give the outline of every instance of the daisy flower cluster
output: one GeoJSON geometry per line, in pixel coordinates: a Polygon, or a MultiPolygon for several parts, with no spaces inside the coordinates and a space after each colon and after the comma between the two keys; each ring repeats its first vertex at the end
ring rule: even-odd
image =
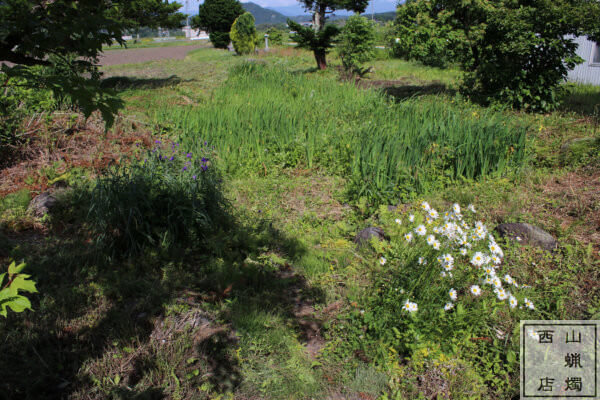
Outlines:
{"type": "MultiPolygon", "coordinates": [[[[404,225],[400,218],[395,218],[396,225],[409,228],[403,231],[401,240],[405,245],[423,249],[422,253],[418,258],[418,264],[415,268],[433,268],[439,271],[440,282],[427,282],[428,286],[437,285],[451,287],[447,294],[447,301],[443,309],[450,312],[461,297],[477,298],[486,293],[492,293],[497,300],[508,305],[510,309],[521,308],[535,310],[533,302],[527,298],[514,295],[518,290],[527,288],[527,285],[521,285],[508,273],[501,274],[504,252],[482,221],[468,222],[475,219],[476,212],[473,205],[469,205],[464,211],[459,204],[454,204],[451,209],[441,214],[425,202],[419,204],[419,212],[408,214],[407,219],[410,224],[404,225]]],[[[417,304],[407,299],[402,309],[412,313],[418,310],[417,304]]]]}

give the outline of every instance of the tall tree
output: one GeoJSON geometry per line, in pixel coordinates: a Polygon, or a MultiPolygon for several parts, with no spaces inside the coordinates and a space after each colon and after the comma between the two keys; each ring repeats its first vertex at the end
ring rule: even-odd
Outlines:
{"type": "Polygon", "coordinates": [[[103,45],[115,42],[123,44],[122,36],[124,31],[142,25],[175,27],[182,24],[183,15],[175,12],[182,6],[177,3],[170,3],[166,0],[0,0],[0,61],[5,61],[0,70],[4,76],[4,86],[12,78],[22,79],[21,85],[50,89],[59,97],[69,97],[74,104],[78,105],[87,116],[94,110],[100,110],[107,123],[112,122],[112,117],[120,103],[117,99],[101,87],[97,64],[103,45]]]}
{"type": "Polygon", "coordinates": [[[192,19],[192,27],[204,30],[208,32],[211,43],[217,48],[226,48],[230,41],[229,33],[234,22],[240,15],[244,14],[245,11],[241,4],[238,0],[206,0],[199,7],[199,14],[192,19]]]}
{"type": "Polygon", "coordinates": [[[465,72],[461,91],[473,99],[486,104],[496,102],[507,104],[513,107],[543,111],[553,108],[557,103],[563,82],[569,70],[582,61],[576,54],[577,45],[572,38],[585,35],[594,40],[599,40],[600,2],[594,0],[413,0],[400,8],[410,8],[412,12],[400,12],[396,21],[406,31],[420,31],[426,33],[425,38],[443,53],[445,43],[465,72]]]}
{"type": "Polygon", "coordinates": [[[358,13],[364,12],[368,4],[369,0],[298,0],[305,8],[305,9],[312,12],[312,32],[307,28],[302,26],[294,21],[288,20],[288,26],[297,32],[295,38],[298,42],[298,47],[306,48],[313,51],[318,69],[324,69],[327,67],[326,56],[327,52],[332,46],[332,42],[339,31],[335,28],[330,26],[326,26],[326,22],[328,15],[338,10],[346,10],[358,13]]]}

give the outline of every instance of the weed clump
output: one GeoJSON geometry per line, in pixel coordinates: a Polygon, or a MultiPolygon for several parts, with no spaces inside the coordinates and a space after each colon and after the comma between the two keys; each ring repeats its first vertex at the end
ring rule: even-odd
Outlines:
{"type": "Polygon", "coordinates": [[[221,190],[221,177],[212,164],[214,153],[206,145],[194,154],[181,151],[178,143],[173,143],[170,148],[165,147],[157,140],[157,146],[143,159],[135,159],[128,165],[122,164],[113,168],[104,176],[99,178],[91,193],[88,217],[89,224],[95,235],[97,244],[114,256],[133,256],[149,248],[169,250],[176,246],[180,248],[189,245],[201,248],[209,236],[227,225],[228,221],[227,204],[221,190]]]}

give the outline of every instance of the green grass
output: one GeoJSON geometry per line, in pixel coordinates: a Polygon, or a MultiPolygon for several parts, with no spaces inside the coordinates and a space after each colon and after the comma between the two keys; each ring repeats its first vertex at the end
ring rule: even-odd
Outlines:
{"type": "Polygon", "coordinates": [[[226,83],[214,92],[210,101],[204,105],[157,110],[152,121],[157,125],[181,133],[182,145],[191,148],[200,148],[205,141],[216,147],[222,166],[230,173],[240,169],[257,172],[278,167],[326,168],[332,173],[345,174],[351,178],[351,191],[354,201],[363,196],[376,203],[388,201],[398,197],[409,198],[411,193],[423,193],[438,188],[455,179],[471,179],[493,173],[502,173],[519,166],[524,157],[526,128],[502,114],[458,104],[452,105],[438,102],[432,99],[406,101],[395,103],[376,91],[361,90],[350,84],[336,82],[319,75],[310,76],[292,72],[281,66],[268,67],[260,63],[247,63],[235,68],[226,83]]]}
{"type": "MultiPolygon", "coordinates": [[[[362,197],[370,187],[375,201],[398,201],[398,195],[423,197],[440,210],[454,202],[473,203],[490,229],[499,222],[528,222],[540,226],[561,241],[559,252],[553,255],[531,248],[505,247],[516,278],[536,286],[542,315],[565,318],[598,318],[599,308],[597,226],[597,164],[563,167],[558,153],[565,141],[597,133],[590,110],[598,90],[578,85],[559,111],[544,116],[485,109],[451,96],[458,72],[432,69],[398,60],[376,60],[374,73],[363,84],[387,79],[394,90],[369,89],[339,81],[336,69],[314,73],[312,55],[283,47],[254,58],[259,67],[238,67],[247,61],[228,52],[206,48],[194,51],[184,60],[163,60],[142,64],[103,68],[128,105],[115,129],[136,129],[176,140],[189,149],[208,141],[217,148],[215,161],[224,171],[223,189],[232,206],[232,228],[216,233],[206,243],[192,243],[169,254],[149,245],[135,258],[110,262],[90,252],[95,235],[89,229],[86,194],[63,196],[54,214],[40,221],[24,214],[29,197],[23,192],[0,201],[5,211],[0,218],[0,266],[9,258],[26,261],[41,293],[32,297],[34,310],[0,321],[1,392],[20,399],[55,398],[189,398],[210,399],[259,398],[274,399],[375,398],[384,393],[395,398],[415,399],[443,386],[453,398],[510,398],[517,393],[518,372],[507,358],[515,339],[494,344],[470,340],[463,331],[419,338],[416,347],[402,354],[393,353],[411,343],[363,319],[391,308],[381,320],[400,327],[393,317],[404,299],[381,292],[377,282],[388,284],[394,276],[392,256],[383,268],[377,258],[392,251],[386,244],[358,249],[352,239],[362,227],[383,225],[389,233],[396,222],[385,206],[373,214],[362,197]],[[325,343],[315,358],[305,348],[306,320],[317,322],[325,343]],[[307,317],[296,316],[299,305],[311,311],[307,317]],[[427,87],[443,87],[442,93],[432,95],[427,87]]],[[[485,316],[485,325],[471,324],[469,332],[511,330],[515,317],[501,314],[485,316]]],[[[74,177],[71,186],[95,176],[95,171],[74,177]]]]}

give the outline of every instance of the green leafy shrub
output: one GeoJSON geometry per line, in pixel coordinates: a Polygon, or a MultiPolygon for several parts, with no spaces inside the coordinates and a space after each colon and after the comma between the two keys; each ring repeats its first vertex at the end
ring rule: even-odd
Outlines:
{"type": "Polygon", "coordinates": [[[252,14],[247,12],[238,17],[234,22],[231,28],[230,36],[235,50],[239,55],[248,54],[254,51],[257,43],[257,32],[255,26],[255,20],[252,14]]]}
{"type": "Polygon", "coordinates": [[[0,315],[7,318],[7,307],[16,312],[22,312],[27,309],[31,310],[31,304],[29,299],[19,292],[37,293],[35,282],[29,279],[31,276],[20,272],[27,266],[23,263],[18,265],[13,261],[9,266],[7,272],[0,274],[0,315]]]}
{"type": "Polygon", "coordinates": [[[277,45],[282,45],[284,40],[284,36],[285,32],[279,29],[272,27],[265,32],[269,35],[268,39],[270,44],[277,45]]]}
{"type": "Polygon", "coordinates": [[[90,227],[95,234],[99,245],[116,256],[132,256],[150,248],[155,248],[168,250],[176,246],[181,247],[192,244],[201,248],[206,238],[227,225],[226,201],[221,192],[220,177],[212,162],[214,155],[206,145],[194,154],[180,152],[178,144],[172,144],[169,148],[157,147],[143,160],[133,160],[130,165],[121,165],[112,169],[107,175],[99,178],[92,192],[88,216],[90,227]]]}
{"type": "Polygon", "coordinates": [[[445,67],[453,61],[454,55],[449,42],[450,37],[448,28],[435,23],[436,10],[432,1],[419,1],[409,0],[398,7],[397,14],[394,24],[394,31],[389,44],[395,56],[409,60],[416,60],[426,65],[438,67],[445,67]]]}
{"type": "Polygon", "coordinates": [[[356,74],[363,77],[371,68],[363,68],[362,64],[373,59],[375,55],[374,49],[375,43],[375,33],[373,23],[364,17],[357,15],[349,17],[346,24],[343,28],[339,37],[337,50],[342,62],[344,69],[347,73],[356,74]]]}
{"type": "Polygon", "coordinates": [[[449,0],[413,0],[399,8],[398,20],[397,50],[405,56],[419,59],[427,63],[448,57],[455,58],[465,74],[460,91],[472,99],[485,105],[500,103],[514,108],[545,112],[556,107],[562,92],[562,85],[569,71],[582,61],[576,54],[577,46],[573,39],[578,36],[585,36],[598,41],[600,37],[597,21],[600,16],[599,2],[583,0],[560,0],[553,2],[531,2],[523,0],[509,0],[472,2],[449,0]]]}
{"type": "Polygon", "coordinates": [[[472,365],[476,373],[469,378],[479,382],[484,381],[502,392],[514,390],[512,381],[518,368],[517,354],[519,346],[518,333],[520,319],[536,319],[544,315],[546,309],[545,288],[538,289],[518,265],[509,264],[504,257],[504,251],[484,224],[476,219],[475,209],[470,205],[465,211],[456,203],[448,212],[439,213],[424,201],[419,208],[405,213],[391,212],[381,207],[379,218],[390,239],[389,243],[376,241],[372,243],[380,258],[373,276],[374,282],[358,300],[360,305],[348,315],[349,327],[356,332],[355,345],[383,364],[392,365],[402,356],[414,358],[425,348],[451,358],[460,357],[467,365],[460,368],[470,375],[468,365],[472,365]]]}

